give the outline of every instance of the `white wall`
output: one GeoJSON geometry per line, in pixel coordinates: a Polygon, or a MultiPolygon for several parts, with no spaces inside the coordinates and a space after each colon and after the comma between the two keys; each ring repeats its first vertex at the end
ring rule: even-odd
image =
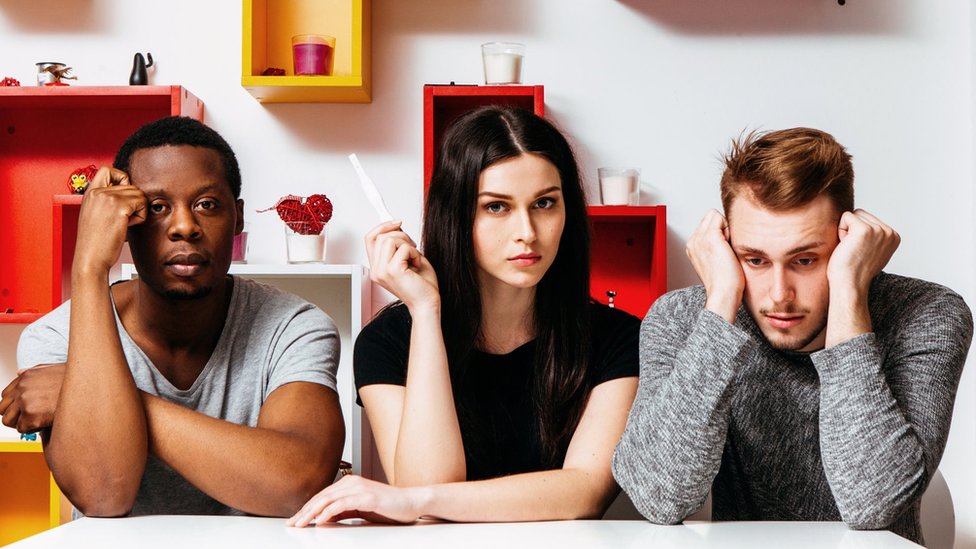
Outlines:
{"type": "MultiPolygon", "coordinates": [[[[643,167],[645,202],[669,205],[669,287],[682,287],[697,282],[683,254],[683,243],[706,208],[718,206],[719,154],[742,129],[807,125],[831,131],[855,155],[857,202],[897,227],[905,240],[888,270],[945,283],[973,303],[976,275],[974,271],[973,36],[976,18],[965,0],[849,0],[843,8],[833,0],[555,0],[433,1],[373,0],[374,103],[367,105],[259,105],[239,86],[241,9],[239,1],[0,0],[0,74],[32,83],[34,61],[63,61],[74,67],[80,84],[126,84],[133,52],[151,50],[158,64],[153,83],[184,85],[206,103],[206,120],[228,138],[241,157],[251,229],[251,262],[285,262],[280,224],[272,214],[252,215],[253,208],[268,207],[281,195],[326,192],[336,204],[329,249],[331,262],[366,262],[360,239],[375,221],[344,156],[355,151],[409,231],[418,235],[421,204],[422,84],[453,81],[475,83],[481,79],[479,43],[497,38],[526,42],[525,81],[546,85],[547,110],[572,137],[590,183],[599,165],[625,164],[643,167]]],[[[965,373],[942,469],[955,498],[958,548],[976,545],[976,483],[970,470],[976,453],[976,372],[965,373]]]]}

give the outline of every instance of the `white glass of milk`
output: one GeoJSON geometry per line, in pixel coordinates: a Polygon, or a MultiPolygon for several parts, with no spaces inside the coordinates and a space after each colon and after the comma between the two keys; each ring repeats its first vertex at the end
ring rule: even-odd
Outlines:
{"type": "Polygon", "coordinates": [[[601,204],[606,205],[639,205],[639,186],[640,170],[635,168],[599,168],[598,173],[600,188],[601,204]]]}
{"type": "Polygon", "coordinates": [[[292,222],[292,226],[285,225],[287,259],[289,263],[320,263],[325,261],[327,241],[326,235],[327,223],[324,227],[320,225],[308,228],[303,227],[304,223],[298,222],[292,222]],[[321,227],[321,232],[314,235],[314,231],[321,227]]]}
{"type": "Polygon", "coordinates": [[[521,71],[525,48],[524,44],[508,42],[489,42],[482,45],[482,50],[485,79],[485,83],[489,85],[504,84],[521,84],[521,71]]]}

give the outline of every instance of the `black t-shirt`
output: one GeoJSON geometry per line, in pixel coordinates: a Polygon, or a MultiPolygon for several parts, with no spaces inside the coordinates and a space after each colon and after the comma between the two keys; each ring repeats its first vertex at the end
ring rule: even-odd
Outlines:
{"type": "MultiPolygon", "coordinates": [[[[535,346],[534,339],[503,356],[473,351],[463,387],[454,389],[456,401],[460,402],[465,413],[460,418],[469,481],[546,469],[538,439],[533,398],[533,379],[532,374],[535,346]]],[[[354,369],[357,391],[364,386],[375,384],[405,385],[409,346],[411,321],[407,306],[397,305],[386,309],[364,328],[355,342],[354,355],[354,369]]],[[[638,347],[640,320],[625,312],[594,303],[590,305],[592,348],[588,371],[593,386],[618,378],[639,376],[638,347]]]]}

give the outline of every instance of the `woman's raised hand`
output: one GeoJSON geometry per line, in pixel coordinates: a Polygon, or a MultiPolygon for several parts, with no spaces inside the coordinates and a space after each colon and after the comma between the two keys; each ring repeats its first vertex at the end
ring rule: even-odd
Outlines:
{"type": "Polygon", "coordinates": [[[436,274],[431,264],[420,252],[412,239],[401,228],[402,221],[382,223],[367,234],[365,238],[366,249],[370,265],[370,278],[401,300],[412,312],[416,307],[431,306],[440,307],[439,289],[436,274]]]}

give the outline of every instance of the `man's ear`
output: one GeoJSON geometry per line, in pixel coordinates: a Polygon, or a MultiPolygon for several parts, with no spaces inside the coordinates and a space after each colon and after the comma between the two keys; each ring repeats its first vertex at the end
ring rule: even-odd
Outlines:
{"type": "Polygon", "coordinates": [[[244,203],[243,199],[236,199],[236,204],[237,214],[236,219],[235,234],[241,234],[244,228],[244,203]]]}

